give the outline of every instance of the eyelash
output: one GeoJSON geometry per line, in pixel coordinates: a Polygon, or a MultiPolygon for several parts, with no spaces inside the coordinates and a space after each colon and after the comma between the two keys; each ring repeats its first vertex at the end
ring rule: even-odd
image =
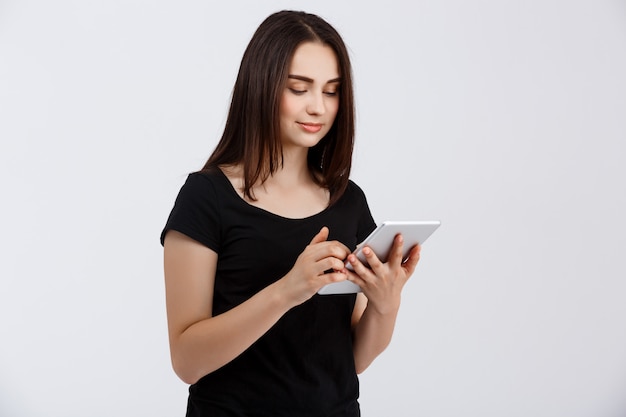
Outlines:
{"type": "MultiPolygon", "coordinates": [[[[308,91],[306,90],[298,90],[293,88],[289,88],[289,89],[293,94],[298,95],[302,95],[308,91]]],[[[338,95],[338,92],[336,91],[334,92],[324,92],[324,94],[328,96],[333,97],[338,95]]]]}

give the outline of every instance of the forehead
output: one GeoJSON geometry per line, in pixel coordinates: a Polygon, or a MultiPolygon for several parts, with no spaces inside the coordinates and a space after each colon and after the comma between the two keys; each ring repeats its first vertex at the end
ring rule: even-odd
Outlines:
{"type": "Polygon", "coordinates": [[[340,76],[340,72],[337,58],[334,50],[330,47],[321,43],[309,42],[304,42],[297,47],[295,51],[289,66],[289,74],[306,76],[317,81],[326,81],[340,76]]]}

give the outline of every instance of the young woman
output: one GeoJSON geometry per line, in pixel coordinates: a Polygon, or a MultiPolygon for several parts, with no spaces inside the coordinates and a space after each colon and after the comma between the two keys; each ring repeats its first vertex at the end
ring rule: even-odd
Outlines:
{"type": "Polygon", "coordinates": [[[359,416],[357,373],[361,373],[390,342],[400,302],[401,290],[419,261],[419,247],[413,248],[407,261],[402,262],[402,236],[396,237],[388,263],[381,263],[371,251],[366,251],[370,269],[361,264],[350,251],[376,227],[362,190],[349,179],[353,147],[354,117],[351,68],[346,47],[337,32],[321,18],[301,12],[284,11],[269,16],[256,31],[243,56],[223,136],[202,170],[189,175],[180,192],[161,236],[164,254],[168,326],[173,369],[184,382],[191,384],[187,416],[359,416]],[[317,295],[317,291],[326,284],[348,279],[362,287],[361,295],[317,295]],[[354,272],[343,267],[346,258],[353,266],[354,272]]]}

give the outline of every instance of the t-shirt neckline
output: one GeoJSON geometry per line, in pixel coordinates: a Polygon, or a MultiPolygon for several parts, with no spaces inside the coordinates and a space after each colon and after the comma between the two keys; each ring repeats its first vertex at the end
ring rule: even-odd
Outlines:
{"type": "Polygon", "coordinates": [[[283,220],[288,221],[302,221],[311,220],[318,217],[323,215],[330,210],[331,206],[327,206],[322,210],[309,216],[299,218],[295,218],[283,216],[260,207],[253,205],[248,202],[239,194],[230,180],[222,170],[221,168],[217,167],[217,170],[224,181],[225,181],[230,193],[239,201],[245,206],[251,209],[269,216],[283,220]]]}

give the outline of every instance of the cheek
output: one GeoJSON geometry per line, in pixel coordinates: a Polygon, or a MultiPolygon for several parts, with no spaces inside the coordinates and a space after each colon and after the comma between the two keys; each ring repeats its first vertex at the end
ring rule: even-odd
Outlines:
{"type": "Polygon", "coordinates": [[[327,107],[327,112],[331,115],[333,120],[336,118],[339,108],[339,100],[334,100],[334,101],[328,104],[327,107]]]}
{"type": "Polygon", "coordinates": [[[288,97],[287,95],[283,94],[280,101],[279,116],[280,114],[281,119],[289,117],[294,113],[294,104],[293,100],[288,97]]]}

